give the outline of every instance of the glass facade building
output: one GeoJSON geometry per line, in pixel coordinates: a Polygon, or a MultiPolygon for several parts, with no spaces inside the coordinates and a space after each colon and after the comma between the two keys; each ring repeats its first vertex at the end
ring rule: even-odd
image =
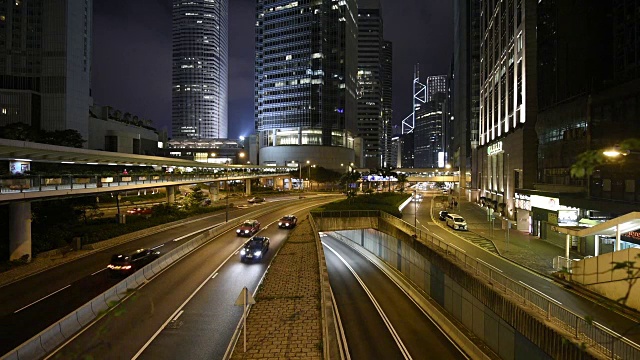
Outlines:
{"type": "MultiPolygon", "coordinates": [[[[327,146],[353,148],[353,135],[356,129],[357,32],[356,17],[357,5],[355,0],[337,1],[328,0],[308,1],[290,1],[258,0],[256,12],[255,119],[261,148],[285,146],[327,146]]],[[[265,158],[268,151],[261,151],[260,163],[266,163],[277,160],[265,158]]],[[[295,160],[298,156],[292,153],[288,155],[289,160],[295,160]]]]}
{"type": "Polygon", "coordinates": [[[174,139],[201,139],[224,138],[228,135],[228,0],[174,0],[172,14],[172,41],[173,45],[172,80],[172,134],[174,139]]]}

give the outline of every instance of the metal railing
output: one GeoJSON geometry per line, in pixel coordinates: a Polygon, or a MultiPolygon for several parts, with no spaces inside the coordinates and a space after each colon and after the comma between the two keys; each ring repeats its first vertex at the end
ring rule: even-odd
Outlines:
{"type": "Polygon", "coordinates": [[[553,269],[557,271],[566,271],[570,273],[573,265],[573,260],[562,256],[558,256],[554,258],[553,259],[553,269]]]}
{"type": "Polygon", "coordinates": [[[378,216],[426,245],[442,251],[448,258],[453,259],[458,266],[473,273],[478,277],[486,280],[493,286],[495,290],[511,297],[522,306],[534,311],[563,330],[569,333],[578,341],[611,359],[640,359],[640,346],[618,334],[598,324],[575,313],[569,309],[555,302],[536,290],[506,276],[502,273],[468,255],[459,248],[429,233],[383,211],[366,211],[330,211],[313,213],[313,217],[356,217],[358,213],[369,217],[378,216]]]}
{"type": "MultiPolygon", "coordinates": [[[[87,189],[94,189],[106,187],[112,187],[138,185],[149,185],[176,182],[198,182],[232,180],[236,180],[256,177],[259,175],[239,172],[233,172],[228,175],[224,173],[198,174],[145,174],[127,175],[129,174],[109,175],[92,174],[86,175],[70,175],[54,176],[40,175],[8,176],[0,177],[0,195],[5,194],[13,194],[25,192],[38,192],[62,190],[87,189]]],[[[270,176],[283,176],[288,174],[267,174],[270,176]]]]}

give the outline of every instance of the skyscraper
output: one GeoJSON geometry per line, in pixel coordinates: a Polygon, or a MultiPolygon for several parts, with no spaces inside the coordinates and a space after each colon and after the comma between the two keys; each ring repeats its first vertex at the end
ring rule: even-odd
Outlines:
{"type": "Polygon", "coordinates": [[[173,64],[172,73],[172,134],[174,139],[198,139],[227,138],[228,130],[228,115],[227,111],[228,91],[228,0],[173,0],[172,21],[173,64]]]}
{"type": "Polygon", "coordinates": [[[382,142],[383,146],[383,167],[397,167],[397,156],[394,156],[393,151],[392,139],[393,137],[393,128],[392,119],[393,115],[392,102],[393,91],[392,93],[393,77],[392,69],[393,63],[393,52],[392,41],[383,41],[381,64],[382,64],[382,104],[383,138],[382,142]]]}
{"type": "Polygon", "coordinates": [[[427,77],[427,83],[426,81],[427,91],[427,97],[426,101],[428,102],[433,100],[435,95],[439,93],[446,94],[447,92],[447,75],[437,75],[435,76],[431,76],[427,77]]]}
{"type": "Polygon", "coordinates": [[[357,4],[355,0],[340,1],[322,0],[311,2],[302,2],[258,0],[256,24],[255,116],[260,145],[259,164],[278,164],[308,162],[337,170],[341,170],[340,163],[355,162],[354,137],[356,129],[357,30],[356,19],[357,4]]]}
{"type": "Polygon", "coordinates": [[[386,137],[384,132],[382,83],[383,79],[383,22],[380,2],[376,0],[364,1],[360,0],[358,12],[358,90],[357,94],[358,104],[358,136],[362,137],[364,142],[364,166],[371,169],[380,168],[383,162],[386,137]]]}
{"type": "Polygon", "coordinates": [[[26,123],[43,130],[59,130],[72,129],[77,130],[86,140],[88,135],[88,119],[90,102],[92,11],[93,0],[37,0],[29,1],[18,0],[0,2],[0,126],[17,122],[26,123]]]}

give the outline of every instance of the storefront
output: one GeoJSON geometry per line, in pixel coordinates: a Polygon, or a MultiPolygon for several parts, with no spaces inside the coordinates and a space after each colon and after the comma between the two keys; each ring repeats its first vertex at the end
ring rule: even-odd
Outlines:
{"type": "Polygon", "coordinates": [[[528,233],[533,233],[532,224],[531,202],[530,195],[515,193],[515,201],[516,217],[517,229],[520,231],[524,231],[528,233]]]}

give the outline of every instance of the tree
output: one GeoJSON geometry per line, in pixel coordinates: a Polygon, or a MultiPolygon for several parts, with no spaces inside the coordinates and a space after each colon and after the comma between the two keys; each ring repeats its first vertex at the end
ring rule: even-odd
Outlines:
{"type": "MultiPolygon", "coordinates": [[[[592,175],[597,167],[615,160],[610,159],[603,154],[604,149],[599,149],[597,150],[589,150],[579,154],[574,164],[571,165],[570,172],[571,176],[575,178],[582,178],[592,175]]],[[[634,138],[630,138],[624,140],[618,144],[618,147],[621,152],[636,150],[640,150],[640,139],[634,138]]],[[[622,159],[616,161],[624,161],[624,156],[622,159]]]]}
{"type": "Polygon", "coordinates": [[[404,173],[402,173],[397,175],[397,179],[401,186],[400,191],[402,194],[404,191],[404,186],[408,179],[408,176],[404,173]]]}
{"type": "Polygon", "coordinates": [[[195,186],[191,188],[192,192],[191,192],[186,195],[184,200],[186,205],[188,208],[197,207],[201,206],[206,196],[202,191],[202,188],[199,186],[195,186]]]}
{"type": "Polygon", "coordinates": [[[28,141],[34,141],[37,136],[38,130],[30,125],[23,123],[17,122],[19,123],[12,123],[0,128],[0,137],[2,138],[15,140],[28,141]]]}
{"type": "Polygon", "coordinates": [[[355,184],[360,178],[361,180],[361,175],[358,171],[354,170],[351,170],[353,171],[343,174],[340,180],[340,184],[345,186],[346,192],[347,197],[350,198],[355,197],[357,193],[355,189],[356,188],[351,187],[351,184],[355,184]]]}

